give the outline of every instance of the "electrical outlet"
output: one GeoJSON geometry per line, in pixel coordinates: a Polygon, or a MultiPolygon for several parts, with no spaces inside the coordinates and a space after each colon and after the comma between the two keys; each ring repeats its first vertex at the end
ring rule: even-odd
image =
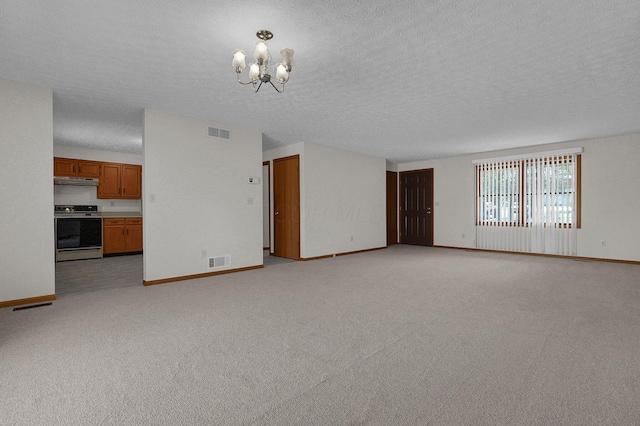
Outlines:
{"type": "Polygon", "coordinates": [[[606,246],[606,240],[601,240],[601,246],[604,247],[606,246]]]}
{"type": "Polygon", "coordinates": [[[354,240],[354,238],[352,235],[350,238],[351,242],[355,241],[354,240]]]}
{"type": "Polygon", "coordinates": [[[466,238],[465,237],[465,235],[463,232],[462,234],[462,239],[466,238]]]}

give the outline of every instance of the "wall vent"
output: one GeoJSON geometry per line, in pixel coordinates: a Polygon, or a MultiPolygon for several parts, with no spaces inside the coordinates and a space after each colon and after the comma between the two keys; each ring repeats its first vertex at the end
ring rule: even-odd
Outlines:
{"type": "Polygon", "coordinates": [[[208,136],[213,137],[215,137],[225,139],[230,139],[230,130],[213,127],[208,127],[208,136]]]}
{"type": "Polygon", "coordinates": [[[209,268],[212,269],[231,266],[231,263],[230,256],[219,256],[215,257],[209,258],[209,268]]]}

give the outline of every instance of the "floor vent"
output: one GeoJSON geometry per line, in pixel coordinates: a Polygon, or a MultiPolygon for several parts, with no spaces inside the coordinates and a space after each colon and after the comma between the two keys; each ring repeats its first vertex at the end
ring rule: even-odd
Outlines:
{"type": "Polygon", "coordinates": [[[44,303],[26,306],[18,307],[14,308],[13,311],[17,311],[34,308],[53,305],[52,304],[52,302],[47,302],[49,303],[44,303]]]}
{"type": "Polygon", "coordinates": [[[213,137],[225,139],[230,139],[230,130],[213,127],[208,127],[208,136],[213,137]]]}
{"type": "Polygon", "coordinates": [[[215,257],[209,258],[209,268],[212,269],[231,266],[231,263],[230,256],[219,256],[215,257]]]}

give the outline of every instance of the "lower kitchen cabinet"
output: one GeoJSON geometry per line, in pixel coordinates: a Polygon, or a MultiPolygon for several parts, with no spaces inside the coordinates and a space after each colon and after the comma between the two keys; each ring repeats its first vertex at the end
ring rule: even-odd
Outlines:
{"type": "Polygon", "coordinates": [[[114,254],[140,252],[143,250],[142,235],[142,218],[103,218],[103,254],[114,254]]]}

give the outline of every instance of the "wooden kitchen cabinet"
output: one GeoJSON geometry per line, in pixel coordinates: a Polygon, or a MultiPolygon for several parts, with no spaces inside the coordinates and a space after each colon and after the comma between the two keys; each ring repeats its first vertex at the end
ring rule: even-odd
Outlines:
{"type": "Polygon", "coordinates": [[[132,253],[143,251],[142,234],[142,218],[105,218],[103,221],[103,254],[132,253]]]}
{"type": "Polygon", "coordinates": [[[103,249],[103,254],[121,253],[125,252],[125,218],[120,218],[116,219],[112,218],[106,219],[103,219],[103,239],[102,243],[103,249]]]}
{"type": "Polygon", "coordinates": [[[80,177],[93,178],[99,178],[100,174],[100,162],[94,161],[73,159],[57,157],[54,157],[54,176],[80,177]]]}
{"type": "Polygon", "coordinates": [[[142,235],[143,229],[142,222],[142,218],[126,218],[126,236],[125,249],[129,252],[141,252],[143,249],[143,240],[142,235]]]}
{"type": "Polygon", "coordinates": [[[141,178],[142,166],[138,165],[111,163],[101,163],[100,168],[100,173],[97,199],[141,199],[141,178]]]}
{"type": "Polygon", "coordinates": [[[141,180],[142,166],[136,165],[122,164],[122,198],[133,199],[141,199],[141,191],[142,185],[141,180]]]}

